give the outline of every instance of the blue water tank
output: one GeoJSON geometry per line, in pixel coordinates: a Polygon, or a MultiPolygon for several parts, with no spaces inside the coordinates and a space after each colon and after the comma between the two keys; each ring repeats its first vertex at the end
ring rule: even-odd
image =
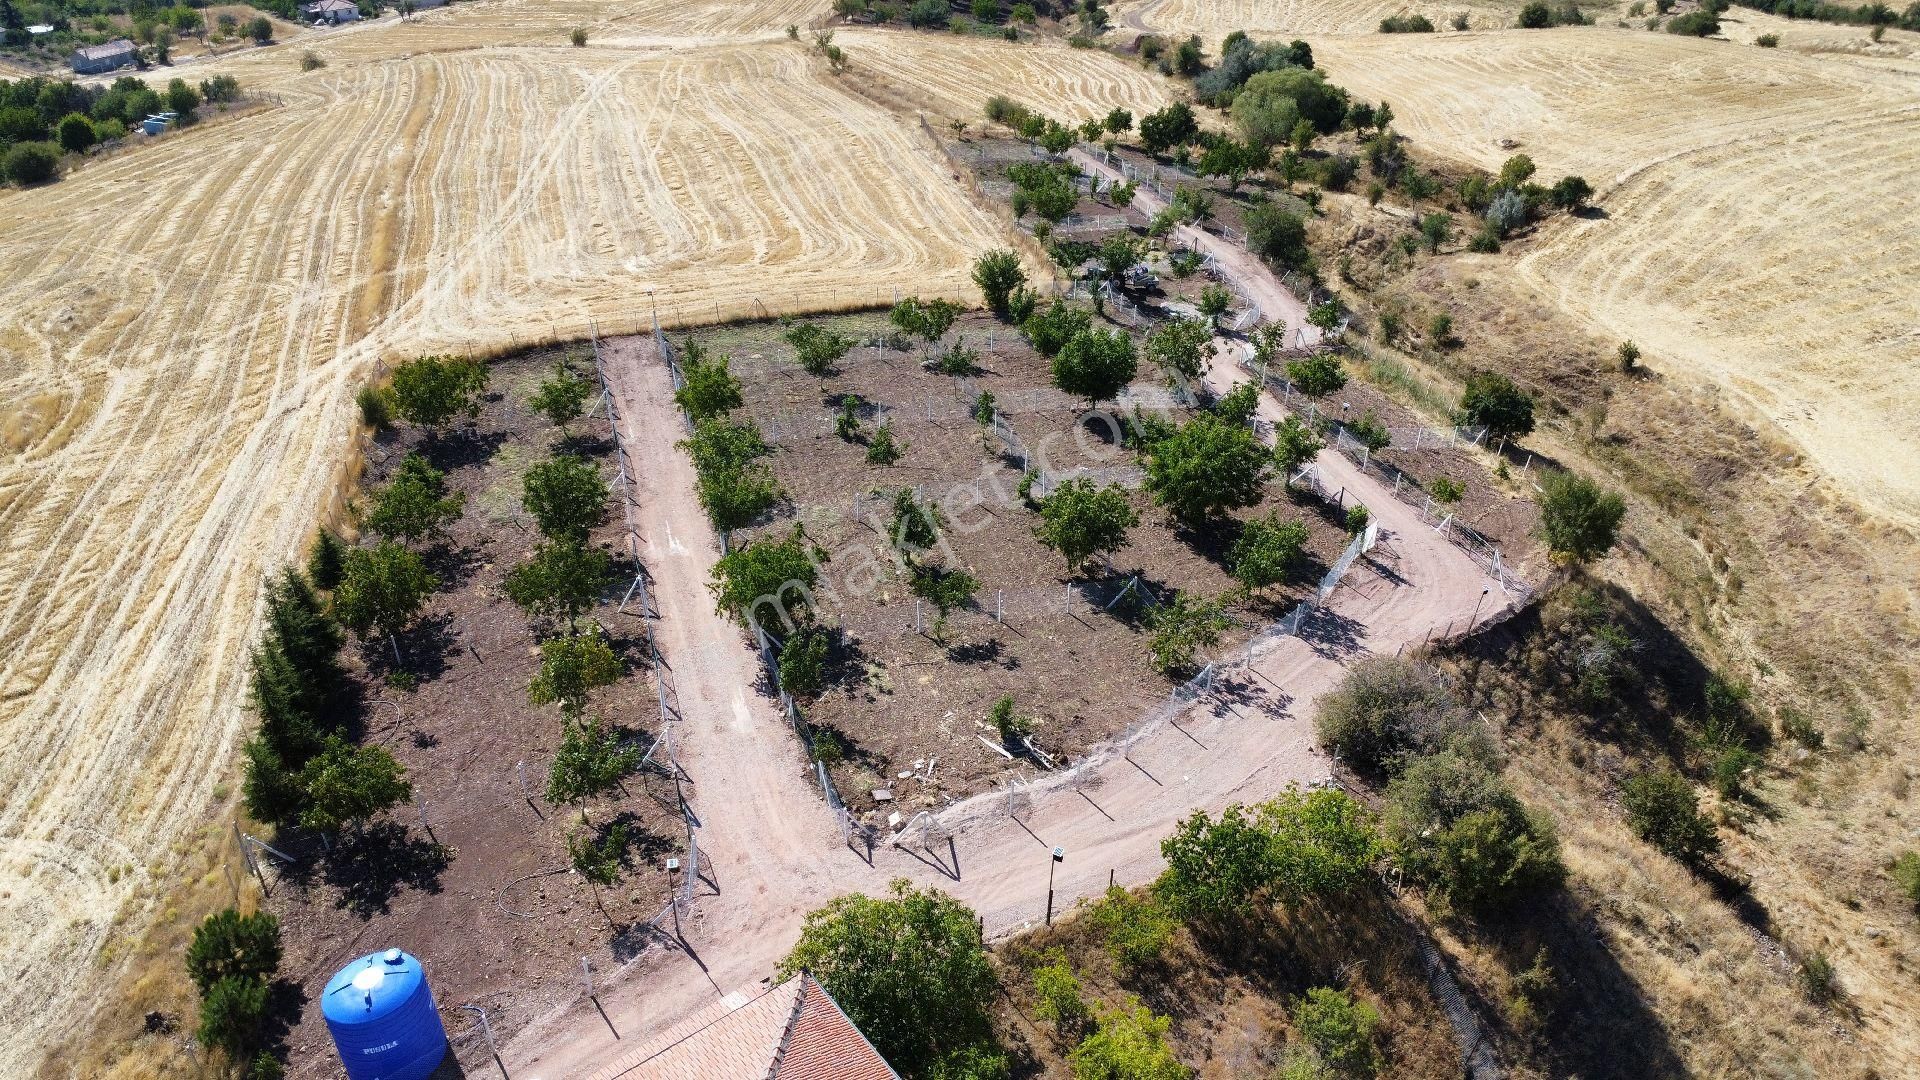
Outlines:
{"type": "Polygon", "coordinates": [[[447,1040],[419,959],[397,948],[364,956],[343,967],[328,983],[322,997],[322,1012],[349,1080],[422,1080],[435,1070],[446,1053],[447,1040]]]}

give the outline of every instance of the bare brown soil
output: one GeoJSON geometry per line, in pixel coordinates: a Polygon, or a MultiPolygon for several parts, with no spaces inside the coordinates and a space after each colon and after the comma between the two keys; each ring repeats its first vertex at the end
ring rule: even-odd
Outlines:
{"type": "MultiPolygon", "coordinates": [[[[576,808],[549,804],[542,795],[562,727],[556,706],[529,706],[526,687],[538,668],[535,628],[499,588],[505,572],[530,555],[540,536],[520,504],[520,477],[557,446],[588,454],[610,475],[614,467],[610,427],[603,414],[575,423],[566,436],[529,409],[525,401],[563,351],[545,350],[494,364],[490,397],[472,430],[435,439],[407,429],[380,439],[368,456],[367,486],[379,484],[409,451],[418,450],[447,471],[448,489],[466,495],[466,510],[428,560],[443,583],[414,630],[401,638],[403,669],[419,679],[416,690],[397,690],[384,681],[397,665],[385,640],[350,646],[348,659],[367,705],[365,741],[384,746],[405,765],[417,799],[327,851],[316,836],[282,835],[273,843],[301,860],[284,868],[269,860],[267,909],[281,917],[286,947],[282,975],[300,987],[306,1003],[288,1037],[291,1076],[326,1077],[339,1072],[318,1008],[317,991],[340,965],[366,952],[398,945],[422,957],[446,1026],[457,1034],[472,1026],[460,1005],[484,1006],[497,1037],[504,1039],[533,1016],[579,994],[581,958],[604,976],[639,952],[646,935],[639,926],[662,910],[668,886],[661,862],[685,844],[673,782],[660,775],[635,775],[620,794],[576,808]],[[613,888],[596,889],[571,870],[566,834],[581,829],[581,809],[594,826],[624,818],[639,832],[628,870],[613,888]]],[[[644,622],[635,609],[615,611],[633,572],[618,508],[591,540],[616,554],[622,580],[592,613],[630,669],[626,680],[596,693],[589,709],[646,748],[661,725],[648,673],[644,622]]],[[[591,351],[575,348],[571,356],[592,371],[591,351]]]]}
{"type": "MultiPolygon", "coordinates": [[[[734,539],[783,534],[797,520],[827,552],[825,614],[844,634],[839,683],[805,709],[809,720],[842,738],[850,756],[833,770],[841,794],[857,812],[873,808],[873,789],[891,789],[895,810],[936,806],[1036,769],[1035,760],[1011,761],[979,740],[1001,741],[984,717],[996,698],[1011,694],[1019,713],[1039,721],[1032,740],[1046,753],[1063,761],[1119,731],[1164,698],[1174,682],[1150,670],[1142,604],[1116,599],[1133,576],[1163,601],[1178,593],[1225,598],[1234,624],[1211,654],[1226,655],[1302,598],[1348,540],[1332,509],[1313,497],[1292,500],[1275,485],[1268,500],[1239,518],[1275,513],[1307,523],[1313,538],[1293,584],[1240,601],[1221,544],[1178,531],[1143,491],[1131,496],[1141,520],[1110,569],[1075,575],[1032,534],[1039,516],[1018,499],[1019,465],[968,415],[972,403],[955,379],[922,369],[919,351],[857,348],[824,383],[799,371],[775,327],[758,343],[719,339],[745,363],[748,408],[781,443],[770,463],[790,502],[779,517],[734,539]],[[911,487],[941,507],[951,523],[941,560],[968,569],[982,584],[972,608],[954,613],[942,629],[928,604],[915,631],[915,603],[885,547],[892,493],[911,487]],[[864,447],[833,434],[835,403],[847,393],[867,403],[869,432],[883,415],[908,449],[891,468],[867,464],[864,447]]],[[[1009,423],[1051,476],[1091,468],[1098,482],[1140,483],[1133,453],[1102,441],[1103,427],[1081,428],[1086,404],[1051,388],[1048,363],[1022,339],[985,316],[969,316],[952,333],[985,350],[973,386],[994,395],[1009,423]]],[[[1154,410],[1167,399],[1145,361],[1129,395],[1154,410]]]]}

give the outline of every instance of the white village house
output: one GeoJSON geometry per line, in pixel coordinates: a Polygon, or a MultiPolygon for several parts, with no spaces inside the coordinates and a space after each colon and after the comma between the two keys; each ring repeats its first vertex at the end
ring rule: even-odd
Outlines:
{"type": "Polygon", "coordinates": [[[137,62],[137,49],[132,41],[123,38],[113,40],[100,45],[82,47],[75,50],[70,58],[71,69],[78,74],[97,74],[133,65],[137,62]]]}
{"type": "Polygon", "coordinates": [[[302,8],[303,15],[309,20],[316,23],[324,22],[337,25],[346,22],[357,21],[360,17],[358,6],[348,0],[318,0],[302,8]]]}

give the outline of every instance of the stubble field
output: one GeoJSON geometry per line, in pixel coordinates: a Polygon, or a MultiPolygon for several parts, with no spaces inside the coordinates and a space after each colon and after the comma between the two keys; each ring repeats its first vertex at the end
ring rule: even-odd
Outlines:
{"type": "Polygon", "coordinates": [[[1911,178],[1920,170],[1920,95],[1902,75],[1872,64],[1649,33],[1576,28],[1491,34],[1341,38],[1316,42],[1316,55],[1333,79],[1365,98],[1389,100],[1415,148],[1491,169],[1515,151],[1529,154],[1547,178],[1581,173],[1599,189],[1603,213],[1556,223],[1522,253],[1515,268],[1522,280],[1600,333],[1638,342],[1656,365],[1725,386],[1795,439],[1821,469],[1868,509],[1907,527],[1920,523],[1920,428],[1912,421],[1920,374],[1911,363],[1920,308],[1910,269],[1920,261],[1920,233],[1909,227],[1911,178]]]}
{"type": "MultiPolygon", "coordinates": [[[[553,48],[475,49],[360,62],[346,56],[302,77],[290,51],[263,50],[236,61],[248,86],[280,95],[280,107],[179,134],[37,190],[0,193],[0,403],[0,641],[0,945],[30,962],[0,992],[0,1028],[37,1037],[0,1039],[0,1074],[21,1075],[92,997],[94,979],[74,976],[76,958],[112,958],[135,939],[172,883],[176,844],[229,794],[231,752],[245,722],[242,659],[251,642],[259,575],[302,547],[350,456],[351,393],[383,359],[437,350],[486,351],[642,318],[654,289],[663,321],[703,321],[808,303],[867,303],[896,281],[933,295],[970,292],[966,268],[975,252],[1003,242],[993,222],[935,169],[932,146],[909,124],[833,86],[801,45],[777,43],[655,51],[553,48]]],[[[398,53],[420,46],[417,27],[368,27],[332,41],[372,43],[381,28],[402,32],[398,53]]]]}

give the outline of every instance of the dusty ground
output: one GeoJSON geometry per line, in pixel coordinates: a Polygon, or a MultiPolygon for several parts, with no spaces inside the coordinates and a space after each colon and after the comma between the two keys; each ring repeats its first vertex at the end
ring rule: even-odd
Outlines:
{"type": "MultiPolygon", "coordinates": [[[[822,614],[844,634],[840,683],[806,707],[807,719],[846,741],[850,759],[831,770],[848,806],[877,822],[887,812],[937,807],[1036,770],[1034,761],[1010,761],[979,742],[1000,737],[985,721],[986,710],[1004,693],[1039,723],[1032,739],[1046,754],[1070,759],[1114,734],[1164,699],[1174,682],[1151,671],[1139,603],[1103,610],[1136,574],[1155,596],[1227,597],[1232,625],[1215,652],[1226,656],[1304,597],[1349,540],[1332,507],[1312,497],[1290,498],[1276,487],[1264,504],[1235,514],[1240,519],[1272,513],[1307,524],[1313,536],[1295,582],[1239,602],[1219,544],[1195,544],[1177,531],[1143,491],[1132,453],[1076,431],[1086,405],[1051,388],[1046,360],[990,317],[972,316],[956,324],[953,334],[984,352],[972,387],[994,394],[1002,415],[1051,475],[1090,469],[1098,482],[1128,485],[1140,522],[1108,570],[1074,574],[1032,535],[1039,518],[1018,500],[1019,468],[969,415],[965,387],[921,368],[918,351],[856,348],[824,384],[801,372],[771,325],[759,342],[728,333],[711,346],[741,358],[736,367],[747,385],[747,410],[781,446],[769,462],[789,501],[770,522],[735,535],[736,540],[783,535],[797,520],[828,553],[822,614]],[[893,492],[905,487],[943,507],[952,525],[942,560],[965,568],[981,582],[974,606],[954,613],[937,639],[931,606],[923,612],[923,633],[914,632],[914,602],[882,549],[893,492]],[[834,435],[832,402],[850,392],[877,409],[867,428],[884,416],[908,448],[894,467],[868,465],[862,447],[834,435]],[[895,805],[875,806],[873,789],[890,789],[895,805]]],[[[1166,399],[1157,370],[1145,361],[1119,412],[1138,404],[1175,422],[1192,413],[1166,399]]]]}
{"type": "MultiPolygon", "coordinates": [[[[425,961],[439,1002],[482,1005],[501,1038],[578,991],[583,956],[599,971],[611,970],[638,952],[669,888],[661,860],[683,852],[685,840],[673,784],[664,776],[634,776],[620,795],[594,799],[581,808],[548,804],[541,794],[562,727],[556,707],[530,707],[525,692],[538,667],[533,626],[500,589],[506,571],[530,555],[539,536],[519,503],[520,477],[559,443],[559,432],[525,404],[561,352],[547,349],[494,365],[491,397],[471,435],[425,443],[414,430],[384,438],[369,455],[368,485],[380,482],[416,447],[447,470],[448,489],[466,495],[467,510],[429,560],[443,584],[400,647],[419,687],[398,691],[382,681],[395,664],[384,642],[348,647],[367,705],[367,742],[386,746],[406,767],[418,801],[386,816],[355,842],[326,853],[314,838],[288,834],[275,843],[303,861],[268,874],[273,891],[262,906],[281,917],[287,954],[280,971],[305,995],[299,1022],[288,1035],[290,1075],[323,1077],[339,1070],[320,1016],[318,992],[346,958],[397,944],[425,961]],[[632,864],[613,887],[596,890],[571,871],[565,841],[583,808],[595,825],[628,815],[640,838],[631,850],[632,864]],[[522,765],[533,803],[519,787],[522,765]]],[[[623,682],[595,693],[589,709],[645,749],[662,728],[646,661],[645,626],[636,609],[616,611],[631,575],[624,522],[617,511],[590,541],[615,553],[624,579],[592,613],[629,669],[623,682]]],[[[573,424],[571,449],[593,457],[609,475],[614,469],[610,425],[601,416],[573,424]]]]}
{"type": "MultiPolygon", "coordinates": [[[[0,462],[0,701],[6,748],[0,762],[0,938],[31,956],[94,956],[144,923],[172,874],[164,852],[224,796],[230,751],[243,727],[240,674],[263,570],[303,547],[315,518],[327,509],[346,452],[352,392],[382,358],[450,348],[495,349],[639,318],[653,289],[663,320],[707,320],[768,305],[871,303],[888,280],[910,280],[924,293],[970,294],[965,267],[973,252],[1003,242],[990,218],[941,177],[917,129],[832,86],[799,44],[694,42],[679,48],[566,48],[563,26],[598,9],[556,10],[550,39],[511,5],[474,5],[328,35],[328,68],[300,75],[293,46],[253,50],[199,71],[229,70],[285,104],[93,165],[44,190],[0,192],[0,257],[8,267],[0,327],[0,393],[7,450],[0,462]],[[536,38],[538,47],[471,48],[536,38]]],[[[30,968],[0,992],[0,1023],[50,1036],[60,1027],[26,1019],[67,1015],[89,985],[49,968],[30,968]]],[[[28,1069],[38,1040],[6,1039],[0,1072],[28,1069]]],[[[773,4],[761,10],[773,34],[792,12],[773,4]]]]}
{"type": "MultiPolygon", "coordinates": [[[[1065,902],[1103,890],[1111,874],[1135,884],[1158,872],[1158,840],[1191,807],[1261,799],[1291,783],[1323,779],[1327,768],[1311,743],[1311,701],[1337,681],[1347,656],[1411,645],[1473,612],[1484,578],[1461,551],[1419,524],[1416,509],[1398,501],[1336,454],[1322,454],[1324,475],[1374,507],[1387,539],[1371,561],[1361,563],[1306,638],[1281,638],[1256,655],[1252,674],[1228,682],[1185,715],[1097,768],[1082,789],[1041,787],[1023,798],[1020,817],[1010,818],[996,792],[963,802],[942,815],[953,840],[849,852],[813,788],[794,739],[768,698],[756,692],[755,660],[737,632],[714,611],[704,583],[718,551],[691,494],[690,468],[669,444],[679,429],[667,374],[642,340],[620,343],[612,370],[624,422],[634,433],[642,490],[644,557],[657,575],[665,648],[684,692],[679,759],[692,775],[726,778],[696,795],[701,849],[711,861],[715,892],[697,897],[682,955],[657,953],[636,968],[637,977],[601,999],[610,1021],[576,1008],[560,1010],[516,1041],[507,1056],[527,1076],[570,1076],[594,1067],[609,1077],[620,1068],[616,1041],[604,1031],[656,1025],[766,974],[794,937],[803,913],[838,891],[876,888],[900,874],[945,887],[982,913],[990,937],[1031,925],[1043,914],[1046,887],[1035,873],[1054,844],[1072,852],[1058,877],[1058,900],[1065,902]]],[[[1279,420],[1279,404],[1267,399],[1260,416],[1279,420]]],[[[1233,377],[1217,368],[1212,381],[1223,390],[1233,377]]]]}

